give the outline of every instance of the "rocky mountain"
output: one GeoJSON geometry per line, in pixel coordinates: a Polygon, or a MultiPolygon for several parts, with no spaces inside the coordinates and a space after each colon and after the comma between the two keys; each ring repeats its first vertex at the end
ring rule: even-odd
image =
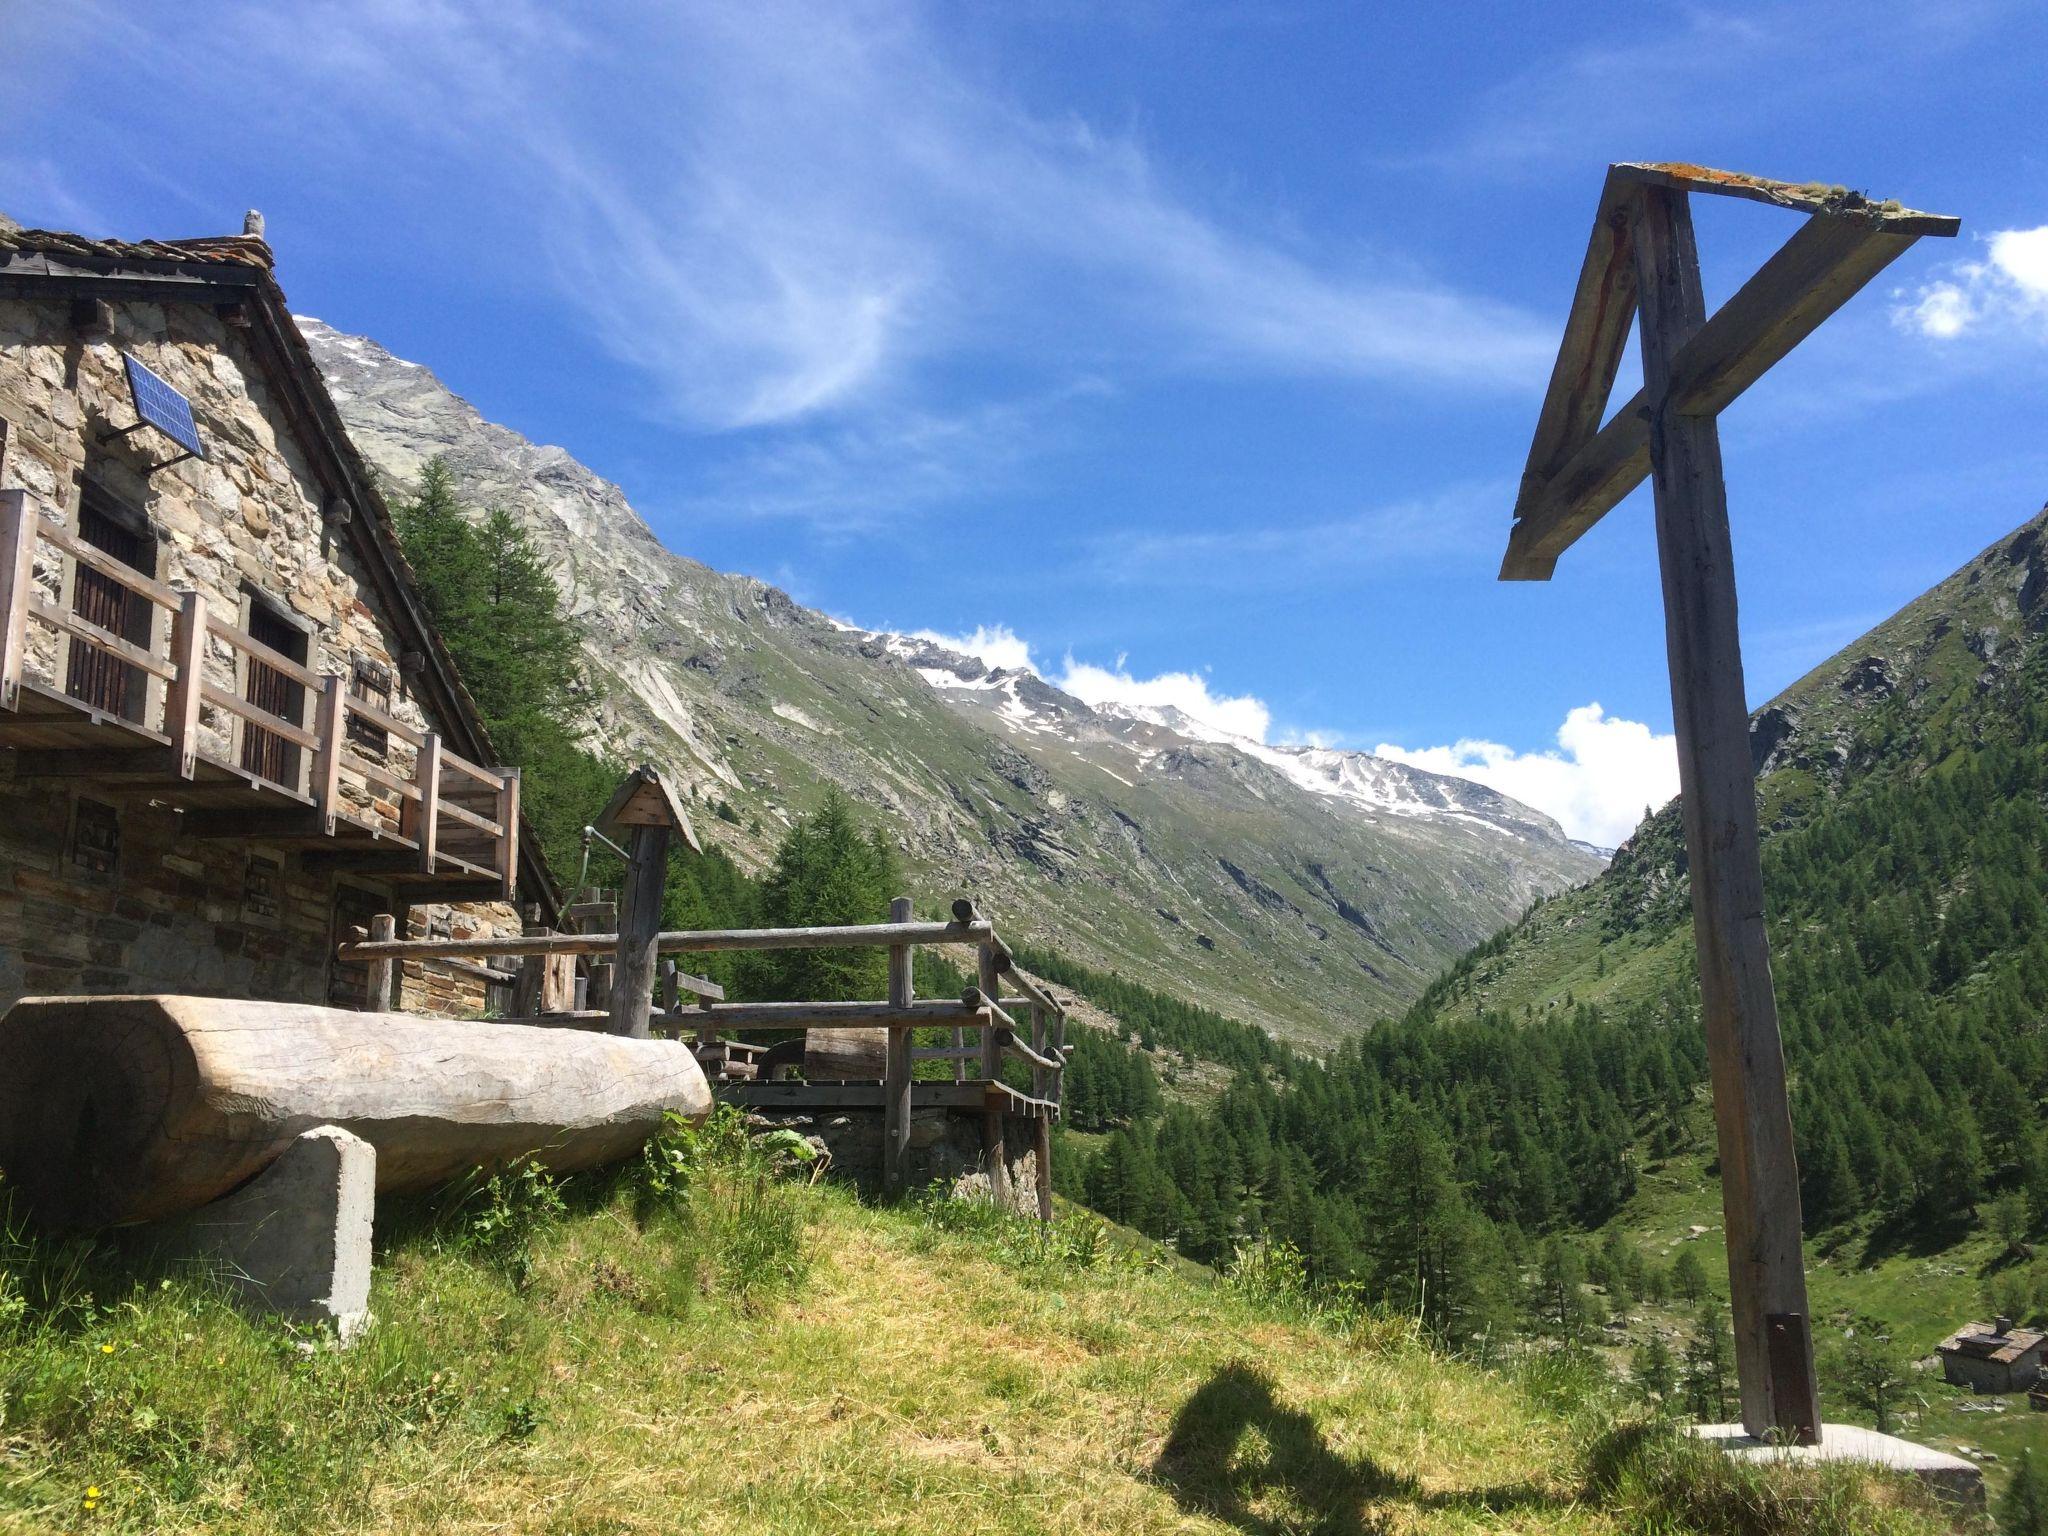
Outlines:
{"type": "Polygon", "coordinates": [[[1223,734],[1174,711],[1094,708],[1028,672],[1004,672],[921,639],[851,629],[752,578],[719,572],[665,549],[619,491],[566,453],[489,422],[421,366],[310,318],[300,322],[363,453],[401,491],[433,456],[445,459],[475,506],[502,506],[521,520],[556,566],[605,696],[594,705],[593,734],[620,759],[657,761],[705,805],[730,804],[734,819],[698,819],[744,863],[760,863],[792,815],[834,782],[897,832],[922,906],[968,891],[1019,935],[1315,1044],[1327,1044],[1410,1001],[1445,963],[1516,916],[1532,899],[1592,876],[1600,862],[1544,815],[1483,787],[1355,752],[1272,746],[1223,734]]]}

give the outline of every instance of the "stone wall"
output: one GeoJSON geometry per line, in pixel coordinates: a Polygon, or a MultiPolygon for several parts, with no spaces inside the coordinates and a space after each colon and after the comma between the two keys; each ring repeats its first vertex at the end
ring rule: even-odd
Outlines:
{"type": "MultiPolygon", "coordinates": [[[[439,728],[404,690],[397,640],[343,527],[323,516],[320,481],[289,429],[242,331],[202,304],[117,304],[111,338],[82,338],[66,300],[0,300],[0,488],[24,488],[38,514],[74,530],[85,483],[148,521],[158,581],[205,594],[213,614],[243,628],[252,592],[308,628],[308,667],[347,676],[358,657],[388,670],[394,683],[389,712],[414,729],[439,728]],[[121,358],[130,351],[190,398],[209,454],[145,476],[141,469],[176,450],[149,430],[103,445],[98,436],[135,420],[121,358]]],[[[328,999],[338,900],[353,911],[391,908],[375,881],[309,870],[296,851],[252,841],[181,838],[177,813],[121,786],[83,779],[20,781],[0,752],[0,1008],[25,992],[184,991],[320,1002],[328,999]]],[[[417,973],[407,996],[469,1013],[483,1006],[481,986],[417,973]]],[[[397,828],[400,808],[387,792],[344,770],[342,792],[356,815],[397,828]]],[[[64,643],[47,624],[33,623],[28,677],[60,684],[64,643]]],[[[41,543],[35,573],[49,601],[68,608],[69,562],[41,543]]],[[[456,932],[517,929],[510,907],[480,903],[453,915],[456,932]]],[[[208,706],[201,709],[202,747],[232,761],[232,716],[208,706]]],[[[206,658],[210,682],[239,695],[238,653],[216,637],[206,658]]],[[[161,728],[162,684],[152,682],[142,724],[161,728]]],[[[411,750],[394,737],[388,767],[409,776],[411,750]]],[[[159,652],[169,617],[157,609],[159,652]]]]}
{"type": "MultiPolygon", "coordinates": [[[[986,1196],[989,1187],[988,1168],[982,1143],[982,1112],[930,1107],[913,1112],[909,1144],[908,1183],[912,1189],[940,1185],[986,1196]]],[[[831,1109],[810,1111],[750,1110],[749,1123],[765,1129],[792,1129],[821,1143],[830,1156],[829,1173],[873,1192],[881,1189],[884,1116],[877,1109],[831,1109]]],[[[1005,1116],[1004,1135],[1013,1203],[1018,1210],[1036,1214],[1033,1122],[1023,1117],[1005,1116]]]]}

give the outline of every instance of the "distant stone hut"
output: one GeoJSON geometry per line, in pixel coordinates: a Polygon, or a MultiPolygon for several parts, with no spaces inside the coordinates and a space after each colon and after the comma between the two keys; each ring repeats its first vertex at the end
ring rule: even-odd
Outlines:
{"type": "Polygon", "coordinates": [[[1999,1393],[2024,1391],[2032,1387],[2042,1375],[2043,1346],[2048,1337],[2039,1331],[2015,1328],[2012,1318],[2001,1317],[1990,1323],[1969,1323],[1941,1343],[1936,1350],[1948,1382],[1979,1392],[1999,1393]]]}

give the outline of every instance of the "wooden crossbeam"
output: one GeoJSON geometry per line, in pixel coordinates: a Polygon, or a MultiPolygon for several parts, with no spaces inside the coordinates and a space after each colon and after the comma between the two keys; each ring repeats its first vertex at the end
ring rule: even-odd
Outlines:
{"type": "Polygon", "coordinates": [[[1682,162],[1622,162],[1610,167],[1610,177],[1617,175],[1642,185],[1735,197],[1804,212],[1856,221],[1891,233],[1918,236],[1954,237],[1960,229],[1960,217],[1927,213],[1905,208],[1893,200],[1875,199],[1848,187],[1811,182],[1797,184],[1682,162]]]}
{"type": "MultiPolygon", "coordinates": [[[[1696,333],[1672,362],[1672,396],[1676,409],[1687,415],[1716,414],[1770,369],[1918,239],[1920,233],[1891,224],[1818,211],[1696,333]]],[[[1548,580],[1559,555],[1647,477],[1650,465],[1647,401],[1640,390],[1596,433],[1581,440],[1546,479],[1537,469],[1538,450],[1546,443],[1543,423],[1555,417],[1583,420],[1583,393],[1554,373],[1500,575],[1503,580],[1548,580]]],[[[1558,369],[1580,376],[1587,343],[1568,327],[1558,369]]],[[[1603,220],[1596,228],[1588,253],[1611,249],[1616,239],[1606,226],[1616,209],[1603,197],[1603,220]]],[[[1610,176],[1609,192],[1619,183],[1631,203],[1630,179],[1610,176]]],[[[1553,425],[1550,440],[1568,442],[1553,425]]]]}

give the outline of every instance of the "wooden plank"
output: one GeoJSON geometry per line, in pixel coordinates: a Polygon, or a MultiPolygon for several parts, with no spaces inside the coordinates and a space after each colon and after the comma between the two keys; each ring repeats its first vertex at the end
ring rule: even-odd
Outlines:
{"type": "Polygon", "coordinates": [[[316,717],[315,734],[318,740],[313,763],[310,787],[316,810],[326,819],[328,833],[333,832],[339,803],[339,779],[345,730],[343,706],[347,685],[339,675],[329,675],[325,680],[316,717]]]}
{"type": "Polygon", "coordinates": [[[497,867],[502,879],[504,899],[509,902],[516,901],[518,893],[518,851],[521,793],[521,772],[517,767],[507,769],[503,777],[497,808],[500,833],[497,850],[497,867]]]}
{"type": "Polygon", "coordinates": [[[502,835],[504,828],[497,822],[465,808],[443,796],[438,807],[440,816],[484,833],[494,839],[502,835]]]}
{"type": "Polygon", "coordinates": [[[162,680],[168,681],[175,675],[172,663],[65,608],[51,603],[32,590],[27,604],[30,615],[72,635],[97,649],[162,680]]]}
{"type": "Polygon", "coordinates": [[[1800,1200],[1780,1031],[1771,977],[1730,534],[1716,421],[1683,413],[1669,392],[1677,359],[1706,319],[1690,213],[1684,193],[1649,188],[1641,202],[1636,236],[1646,394],[1659,403],[1650,423],[1659,554],[1703,1017],[1713,1086],[1743,1423],[1752,1435],[1787,1434],[1802,1444],[1818,1439],[1817,1392],[1810,1347],[1802,1359],[1772,1358],[1766,1323],[1771,1314],[1809,1315],[1802,1250],[1800,1200]]]}
{"type": "Polygon", "coordinates": [[[1896,201],[1873,199],[1855,189],[1820,182],[1792,183],[1681,162],[1638,163],[1624,162],[1610,166],[1610,178],[1624,177],[1646,186],[1735,197],[1849,222],[1899,235],[1953,237],[1960,229],[1959,217],[1926,213],[1902,207],[1896,201]]]}
{"type": "Polygon", "coordinates": [[[190,780],[196,771],[199,711],[204,674],[207,600],[201,592],[184,592],[172,626],[172,661],[174,670],[165,697],[165,730],[170,739],[179,777],[190,780]]]}
{"type": "Polygon", "coordinates": [[[200,686],[201,700],[235,715],[269,733],[308,749],[317,748],[317,741],[313,733],[288,720],[202,679],[200,686]]]}
{"type": "Polygon", "coordinates": [[[424,732],[401,721],[394,716],[360,699],[350,697],[346,703],[350,713],[363,719],[395,738],[417,748],[424,743],[424,732]]]}
{"type": "MultiPolygon", "coordinates": [[[[1006,1026],[997,1026],[995,1031],[1001,1050],[1032,1065],[1037,1070],[1049,1070],[1060,1064],[1029,1046],[1014,1029],[1006,1026]]],[[[1038,1096],[1043,1096],[1042,1090],[1038,1096]]]]}
{"type": "Polygon", "coordinates": [[[22,489],[0,491],[0,709],[17,710],[27,651],[27,623],[30,599],[34,596],[33,561],[36,524],[42,520],[22,489]]]}
{"type": "Polygon", "coordinates": [[[481,766],[447,749],[444,743],[441,754],[442,765],[454,769],[494,792],[502,788],[503,780],[501,774],[481,766]]]}
{"type": "Polygon", "coordinates": [[[415,778],[420,797],[408,807],[414,814],[412,824],[406,829],[419,846],[419,870],[428,875],[434,874],[438,839],[438,821],[441,802],[441,738],[437,732],[429,731],[423,735],[416,758],[415,778]]]}
{"type": "Polygon", "coordinates": [[[1602,189],[1591,234],[1521,482],[1516,516],[1519,520],[1565,464],[1600,428],[1635,313],[1635,276],[1629,219],[1634,183],[1611,168],[1602,189]]]}
{"type": "MultiPolygon", "coordinates": [[[[912,1041],[908,1031],[892,1031],[886,1036],[884,1154],[883,1181],[885,1197],[900,1197],[907,1189],[909,1145],[912,1120],[912,1041]]],[[[891,1007],[908,1012],[914,1001],[911,945],[898,943],[888,951],[888,1001],[891,1007]]],[[[912,902],[901,895],[891,901],[890,923],[907,924],[912,918],[912,902]]]]}
{"type": "Polygon", "coordinates": [[[317,693],[324,681],[305,665],[255,638],[218,617],[208,616],[208,632],[304,687],[317,693]]]}
{"type": "Polygon", "coordinates": [[[367,760],[351,747],[351,754],[346,760],[346,766],[369,783],[383,788],[403,800],[418,800],[421,793],[415,784],[399,776],[387,766],[367,760]]]}
{"type": "MultiPolygon", "coordinates": [[[[1693,336],[1673,362],[1673,398],[1682,414],[1710,414],[1727,406],[1908,248],[1916,237],[1878,231],[1850,221],[1815,216],[1782,247],[1693,336]]],[[[1648,476],[1650,467],[1647,393],[1639,391],[1541,487],[1525,490],[1500,575],[1503,580],[1547,580],[1558,556],[1648,476]]]]}
{"type": "Polygon", "coordinates": [[[41,519],[35,531],[60,551],[119,585],[162,607],[175,611],[181,606],[182,594],[81,539],[48,519],[41,519]]]}
{"type": "MultiPolygon", "coordinates": [[[[888,948],[903,942],[914,945],[975,942],[993,932],[988,923],[965,924],[913,923],[777,929],[665,931],[656,936],[663,953],[745,951],[847,947],[888,948]]],[[[616,934],[558,934],[547,939],[405,940],[393,952],[404,958],[418,958],[435,953],[485,957],[540,953],[599,954],[616,947],[616,934]]]]}
{"type": "MultiPolygon", "coordinates": [[[[991,1084],[1000,1078],[1001,1061],[1000,1028],[993,1016],[1000,1003],[1001,977],[993,935],[978,947],[978,973],[979,993],[992,1014],[981,1028],[982,1058],[982,1078],[991,1084]]],[[[993,1098],[984,1107],[983,1143],[992,1200],[1005,1210],[1012,1204],[1005,1136],[1005,1113],[993,1098]]]]}
{"type": "Polygon", "coordinates": [[[718,1031],[853,1028],[902,1030],[914,1028],[980,1024],[987,1016],[956,1001],[914,999],[903,1009],[888,1001],[720,1003],[699,1010],[694,1016],[718,1031]]]}

